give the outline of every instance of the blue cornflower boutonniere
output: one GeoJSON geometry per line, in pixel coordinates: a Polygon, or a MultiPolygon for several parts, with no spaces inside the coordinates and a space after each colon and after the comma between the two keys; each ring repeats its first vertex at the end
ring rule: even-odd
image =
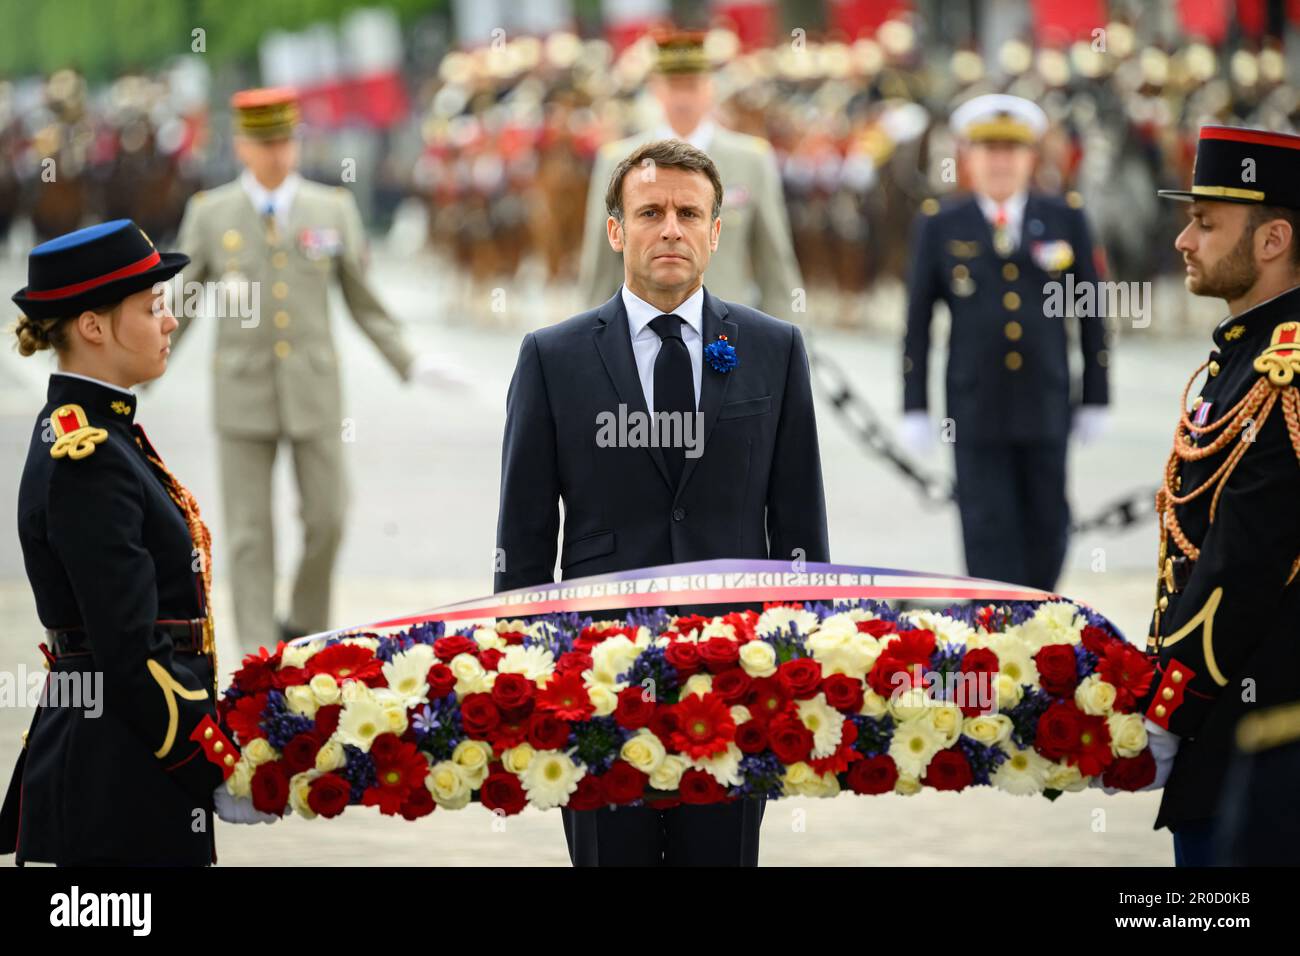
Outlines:
{"type": "Polygon", "coordinates": [[[720,373],[727,373],[733,370],[738,364],[736,349],[727,340],[727,335],[719,335],[718,340],[706,346],[704,353],[711,368],[720,373]]]}

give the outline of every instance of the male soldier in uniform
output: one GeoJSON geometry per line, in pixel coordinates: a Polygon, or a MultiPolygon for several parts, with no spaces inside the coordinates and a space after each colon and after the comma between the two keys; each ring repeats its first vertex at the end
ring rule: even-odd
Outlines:
{"type": "MultiPolygon", "coordinates": [[[[1229,314],[1213,332],[1214,348],[1184,389],[1175,440],[1156,503],[1160,521],[1157,598],[1147,645],[1159,669],[1146,706],[1146,717],[1178,743],[1155,825],[1172,830],[1177,865],[1205,865],[1226,860],[1214,850],[1222,793],[1243,781],[1230,781],[1230,758],[1239,723],[1246,746],[1266,744],[1276,733],[1266,717],[1300,697],[1300,581],[1300,390],[1300,195],[1300,137],[1242,128],[1203,126],[1200,133],[1191,189],[1159,194],[1188,202],[1189,223],[1174,243],[1186,262],[1185,284],[1191,293],[1225,299],[1229,314]]],[[[1256,810],[1275,815],[1277,830],[1296,815],[1295,799],[1259,801],[1256,810]]],[[[1274,776],[1250,784],[1297,790],[1295,777],[1274,776]]],[[[1269,830],[1269,820],[1256,820],[1259,831],[1269,830]]]]}
{"type": "Polygon", "coordinates": [[[931,320],[936,301],[944,300],[952,315],[946,382],[947,398],[966,562],[969,574],[1049,590],[1056,586],[1068,545],[1069,509],[1066,494],[1066,452],[1073,410],[1074,430],[1084,442],[1104,429],[1108,389],[1104,324],[1096,310],[1077,309],[1083,360],[1081,406],[1072,410],[1066,325],[1049,296],[1063,306],[1070,288],[1098,287],[1090,234],[1076,197],[1065,200],[1029,191],[1038,140],[1047,125],[1042,109],[1022,98],[990,93],[970,100],[953,112],[952,125],[963,143],[963,156],[974,192],[941,204],[927,199],[914,227],[903,365],[905,442],[918,452],[933,442],[927,391],[931,320]]]}
{"type": "Polygon", "coordinates": [[[414,356],[399,324],[388,314],[365,277],[365,234],[358,207],[350,192],[303,179],[296,172],[299,145],[293,136],[299,109],[292,89],[243,90],[232,99],[236,122],[235,149],[245,170],[238,180],[194,196],[186,210],[177,243],[192,259],[184,274],[185,283],[215,279],[258,284],[261,313],[252,324],[234,317],[219,323],[216,342],[214,410],[218,434],[224,509],[237,632],[245,648],[274,647],[279,639],[326,629],[330,623],[331,574],[343,531],[347,495],[341,434],[343,414],[337,354],[330,328],[327,298],[330,279],[337,279],[351,316],[401,378],[433,385],[451,378],[431,356],[414,356]],[[278,628],[274,604],[274,552],[272,512],[272,468],[282,440],[290,444],[301,503],[304,542],[287,621],[278,628]]]}
{"type": "Polygon", "coordinates": [[[766,141],[719,126],[710,116],[713,106],[713,82],[701,32],[679,32],[661,36],[652,87],[667,122],[656,129],[605,145],[598,153],[590,182],[580,258],[579,287],[582,305],[590,307],[605,301],[620,287],[624,276],[623,259],[609,247],[606,232],[605,186],[618,163],[640,145],[654,140],[678,138],[707,153],[716,165],[724,185],[723,211],[728,236],[710,263],[710,290],[721,298],[753,306],[772,316],[793,320],[795,291],[803,285],[794,251],[779,172],[771,146],[766,141]]]}

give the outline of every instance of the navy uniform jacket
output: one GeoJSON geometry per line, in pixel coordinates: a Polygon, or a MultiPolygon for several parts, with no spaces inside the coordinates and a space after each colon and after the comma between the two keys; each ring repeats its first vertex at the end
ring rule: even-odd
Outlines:
{"type": "Polygon", "coordinates": [[[34,427],[19,492],[18,533],[40,623],[50,629],[76,628],[83,653],[55,661],[52,677],[102,673],[102,700],[98,716],[66,699],[38,709],[0,818],[0,852],[13,852],[16,835],[18,862],[204,865],[213,861],[211,794],[224,777],[190,735],[216,712],[211,659],[200,653],[173,653],[173,639],[153,622],[196,619],[206,614],[191,534],[182,511],[168,494],[165,477],[146,458],[147,441],[134,425],[135,397],[91,381],[56,374],[51,376],[47,402],[34,427]],[[52,414],[78,405],[89,429],[102,429],[103,437],[85,457],[52,457],[52,414]]]}
{"type": "MultiPolygon", "coordinates": [[[[1072,274],[1075,291],[1098,280],[1091,239],[1082,211],[1063,199],[1031,192],[1027,197],[1019,246],[1005,258],[994,249],[993,232],[973,194],[939,202],[928,199],[913,227],[904,358],[904,411],[926,410],[931,321],[936,301],[945,301],[952,315],[946,376],[947,416],[955,420],[958,441],[993,442],[1063,441],[1069,433],[1071,410],[1067,325],[1073,318],[1045,316],[1050,282],[1060,283],[1059,302],[1069,301],[1066,276],[1072,274]],[[1048,258],[1065,250],[1068,243],[1070,265],[1057,269],[1044,268],[1048,258]]],[[[1108,403],[1107,348],[1101,310],[1078,319],[1083,357],[1081,402],[1099,405],[1108,403]]]]}
{"type": "Polygon", "coordinates": [[[829,561],[826,515],[808,361],[799,328],[753,309],[718,299],[705,291],[702,318],[705,346],[725,334],[737,352],[738,366],[725,373],[703,366],[699,407],[704,419],[705,444],[700,458],[687,457],[678,487],[672,488],[659,448],[597,446],[597,414],[618,410],[619,403],[644,414],[646,408],[620,292],[598,308],[525,336],[508,394],[497,541],[506,566],[495,575],[497,591],[552,582],[560,527],[559,500],[565,507],[560,565],[566,578],[687,561],[727,558],[789,559],[796,548],[807,561],[829,561]]]}
{"type": "MultiPolygon", "coordinates": [[[[1149,632],[1158,642],[1159,671],[1146,706],[1146,716],[1183,738],[1164,791],[1156,826],[1163,827],[1214,816],[1228,772],[1236,727],[1243,716],[1300,698],[1300,574],[1293,575],[1300,548],[1300,450],[1288,432],[1283,403],[1286,392],[1295,399],[1300,378],[1276,386],[1255,365],[1261,355],[1272,354],[1273,365],[1291,364],[1300,372],[1300,351],[1269,352],[1275,335],[1300,337],[1300,286],[1220,324],[1214,334],[1215,348],[1199,399],[1209,405],[1205,424],[1214,424],[1255,386],[1277,392],[1277,403],[1250,435],[1240,434],[1219,451],[1197,461],[1179,462],[1175,492],[1183,496],[1198,488],[1246,441],[1245,451],[1221,488],[1212,523],[1209,514],[1215,483],[1189,502],[1174,507],[1175,520],[1191,544],[1201,549],[1198,560],[1188,561],[1166,531],[1156,609],[1149,632]]],[[[1204,448],[1223,428],[1199,437],[1197,445],[1204,448]]],[[[1261,408],[1250,417],[1259,422],[1261,408]]]]}

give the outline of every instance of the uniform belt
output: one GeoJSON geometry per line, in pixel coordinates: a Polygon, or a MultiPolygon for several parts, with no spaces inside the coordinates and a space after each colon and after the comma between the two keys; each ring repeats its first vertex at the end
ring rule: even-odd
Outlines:
{"type": "MultiPolygon", "coordinates": [[[[171,637],[175,651],[183,653],[201,653],[203,649],[204,628],[207,618],[198,618],[186,620],[162,620],[154,622],[155,632],[162,632],[171,637]]],[[[78,628],[46,629],[47,643],[55,657],[90,652],[84,629],[78,628]]]]}

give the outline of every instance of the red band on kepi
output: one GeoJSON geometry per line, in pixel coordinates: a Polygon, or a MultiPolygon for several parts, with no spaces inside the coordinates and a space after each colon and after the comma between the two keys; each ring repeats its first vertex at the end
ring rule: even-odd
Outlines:
{"type": "Polygon", "coordinates": [[[77,283],[53,289],[27,291],[27,297],[32,300],[43,301],[68,297],[89,291],[107,283],[142,273],[158,265],[161,261],[160,254],[155,250],[148,256],[132,264],[102,275],[77,283]]]}

